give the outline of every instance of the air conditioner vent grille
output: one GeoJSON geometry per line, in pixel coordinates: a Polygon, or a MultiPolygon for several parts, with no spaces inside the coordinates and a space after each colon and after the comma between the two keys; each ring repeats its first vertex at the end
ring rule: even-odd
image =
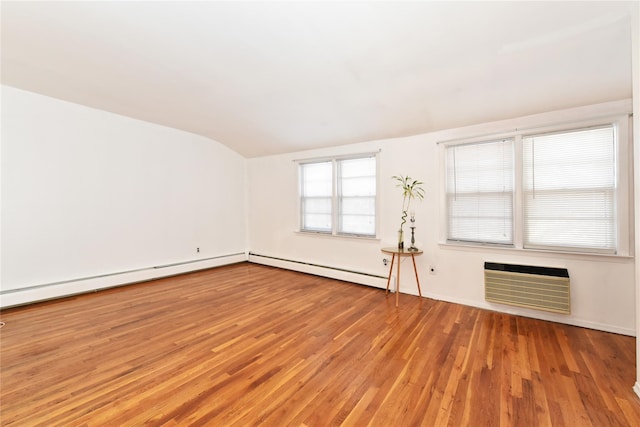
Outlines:
{"type": "Polygon", "coordinates": [[[564,273],[558,275],[556,269],[549,269],[550,275],[545,275],[545,267],[535,267],[536,274],[524,273],[512,270],[522,270],[527,271],[527,266],[521,269],[513,268],[518,266],[490,263],[485,263],[485,297],[487,301],[566,314],[570,314],[570,283],[568,275],[565,269],[561,269],[564,273]]]}

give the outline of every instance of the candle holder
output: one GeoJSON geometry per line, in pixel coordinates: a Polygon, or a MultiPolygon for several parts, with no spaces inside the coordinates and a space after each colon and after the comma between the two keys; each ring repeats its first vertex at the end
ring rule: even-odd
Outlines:
{"type": "Polygon", "coordinates": [[[418,249],[415,245],[415,217],[413,213],[412,212],[410,220],[411,224],[410,229],[411,227],[411,246],[407,249],[410,251],[417,251],[418,249]]]}

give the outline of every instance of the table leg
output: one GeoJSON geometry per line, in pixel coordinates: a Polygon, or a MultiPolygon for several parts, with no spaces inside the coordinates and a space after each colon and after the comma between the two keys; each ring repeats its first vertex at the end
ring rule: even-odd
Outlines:
{"type": "Polygon", "coordinates": [[[391,266],[390,267],[387,284],[386,290],[385,294],[388,294],[389,290],[390,283],[390,279],[392,274],[394,261],[395,259],[395,254],[392,254],[391,266]]]}
{"type": "Polygon", "coordinates": [[[414,271],[416,276],[416,280],[419,293],[419,296],[422,297],[420,285],[418,275],[415,259],[414,255],[412,254],[411,256],[413,261],[414,271]]]}
{"type": "Polygon", "coordinates": [[[399,297],[400,277],[400,272],[401,258],[402,257],[398,256],[399,260],[397,264],[397,272],[396,291],[396,307],[398,307],[399,303],[399,297]]]}

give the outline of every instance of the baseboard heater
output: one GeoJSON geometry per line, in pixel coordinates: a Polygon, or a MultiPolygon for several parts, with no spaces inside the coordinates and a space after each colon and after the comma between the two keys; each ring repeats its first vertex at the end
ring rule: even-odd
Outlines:
{"type": "Polygon", "coordinates": [[[272,266],[324,277],[381,288],[386,287],[387,276],[380,275],[348,269],[296,260],[249,252],[249,262],[272,266]]]}
{"type": "Polygon", "coordinates": [[[6,308],[46,300],[84,293],[162,278],[239,262],[247,261],[247,255],[243,252],[238,253],[216,256],[160,265],[139,268],[90,276],[78,277],[66,280],[0,290],[0,308],[6,308]]]}
{"type": "Polygon", "coordinates": [[[565,314],[570,314],[570,283],[568,269],[558,268],[531,266],[485,262],[484,266],[485,286],[485,297],[486,301],[565,314]]]}

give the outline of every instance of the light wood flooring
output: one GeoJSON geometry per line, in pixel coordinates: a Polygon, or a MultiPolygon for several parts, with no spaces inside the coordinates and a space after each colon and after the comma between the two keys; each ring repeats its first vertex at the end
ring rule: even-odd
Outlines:
{"type": "Polygon", "coordinates": [[[230,266],[2,311],[0,318],[7,324],[0,331],[0,425],[5,426],[179,426],[200,425],[225,426],[640,426],[640,400],[631,389],[635,381],[635,338],[503,314],[402,294],[397,309],[394,296],[382,290],[244,262],[230,266]]]}

